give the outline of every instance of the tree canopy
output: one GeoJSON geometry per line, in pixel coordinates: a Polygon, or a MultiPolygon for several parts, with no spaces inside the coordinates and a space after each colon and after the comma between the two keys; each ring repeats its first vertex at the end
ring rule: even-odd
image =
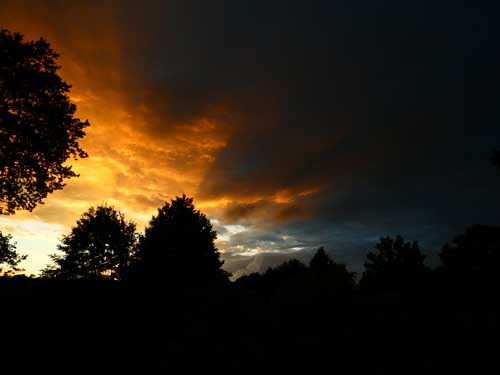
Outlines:
{"type": "Polygon", "coordinates": [[[364,265],[366,270],[363,274],[361,282],[361,286],[379,289],[399,289],[408,286],[417,282],[427,269],[424,263],[425,256],[422,255],[417,241],[409,242],[405,242],[403,238],[398,235],[395,239],[388,237],[382,237],[375,247],[377,251],[367,253],[367,260],[364,265]]]}
{"type": "Polygon", "coordinates": [[[16,250],[16,244],[12,242],[12,236],[9,234],[4,236],[0,231],[0,273],[4,272],[5,273],[11,271],[17,271],[17,265],[26,258],[26,255],[19,255],[16,250]],[[1,269],[2,265],[6,265],[10,268],[5,271],[2,267],[1,269]]]}
{"type": "Polygon", "coordinates": [[[58,249],[63,255],[52,255],[53,265],[44,270],[43,275],[51,277],[61,277],[67,279],[101,279],[122,280],[126,275],[135,246],[137,237],[135,232],[136,226],[133,222],[127,222],[122,213],[109,206],[99,206],[95,208],[91,208],[83,214],[69,235],[64,236],[58,249]]]}
{"type": "Polygon", "coordinates": [[[491,160],[493,164],[494,165],[498,168],[500,169],[500,151],[496,150],[493,155],[491,160]]]}
{"type": "Polygon", "coordinates": [[[176,280],[185,284],[197,284],[207,281],[226,280],[228,275],[221,267],[223,263],[220,259],[220,254],[215,245],[216,234],[208,218],[193,206],[193,199],[184,195],[166,203],[158,212],[157,216],[153,216],[143,236],[140,240],[137,269],[139,273],[155,280],[163,279],[171,281],[176,280]]]}
{"type": "Polygon", "coordinates": [[[497,271],[500,260],[500,227],[484,225],[474,225],[466,229],[465,233],[455,237],[451,243],[445,244],[440,254],[439,254],[445,270],[450,272],[465,281],[469,281],[473,280],[480,281],[488,280],[498,283],[496,280],[497,271]]]}
{"type": "Polygon", "coordinates": [[[87,153],[80,148],[78,141],[85,136],[84,128],[89,125],[88,121],[83,122],[74,117],[76,106],[69,101],[68,93],[71,87],[58,74],[59,67],[56,63],[59,55],[51,49],[50,45],[46,40],[26,41],[21,33],[12,33],[7,30],[0,30],[0,214],[12,214],[17,210],[31,210],[50,193],[64,187],[64,181],[77,175],[70,166],[63,164],[70,158],[74,159],[87,157],[87,153]]]}
{"type": "Polygon", "coordinates": [[[314,280],[321,285],[323,285],[332,289],[343,290],[350,290],[354,288],[355,273],[349,272],[344,264],[338,264],[328,255],[323,247],[320,247],[316,252],[309,264],[309,269],[312,274],[314,280]]]}
{"type": "Polygon", "coordinates": [[[271,280],[283,281],[295,279],[299,277],[303,277],[307,271],[307,267],[299,259],[292,258],[273,268],[269,268],[265,273],[265,277],[271,280]]]}

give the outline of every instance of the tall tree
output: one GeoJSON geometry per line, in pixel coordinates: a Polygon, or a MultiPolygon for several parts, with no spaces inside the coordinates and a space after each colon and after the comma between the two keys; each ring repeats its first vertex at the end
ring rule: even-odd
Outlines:
{"type": "Polygon", "coordinates": [[[122,213],[109,206],[99,206],[95,208],[91,208],[83,214],[69,235],[64,236],[58,249],[63,255],[52,255],[53,265],[49,266],[42,272],[44,276],[55,277],[60,277],[68,279],[103,279],[120,280],[125,277],[135,248],[137,236],[135,231],[136,225],[132,222],[127,222],[122,213]]]}
{"type": "Polygon", "coordinates": [[[398,235],[395,239],[388,237],[382,237],[375,247],[377,251],[368,253],[365,268],[361,282],[361,286],[365,288],[384,289],[401,289],[409,286],[413,286],[421,280],[427,269],[424,263],[425,256],[422,255],[417,241],[409,242],[405,242],[403,238],[398,235]]]}
{"type": "Polygon", "coordinates": [[[329,257],[324,248],[325,247],[319,247],[309,264],[309,267],[312,271],[321,273],[324,272],[328,272],[332,267],[335,264],[333,260],[329,257]]]}
{"type": "Polygon", "coordinates": [[[17,271],[17,265],[27,257],[26,255],[19,255],[16,250],[16,244],[12,242],[12,237],[10,234],[4,235],[0,231],[0,273],[8,273],[12,271],[17,271]],[[2,269],[2,265],[6,265],[9,267],[6,271],[2,269]]]}
{"type": "Polygon", "coordinates": [[[84,158],[88,156],[80,147],[77,141],[85,136],[83,129],[89,125],[88,121],[84,122],[74,116],[76,108],[67,95],[71,87],[58,74],[59,66],[55,63],[59,56],[51,48],[49,43],[43,39],[27,42],[20,33],[12,33],[6,30],[0,30],[0,214],[11,214],[21,209],[30,211],[50,193],[63,188],[65,180],[77,176],[70,166],[63,164],[70,158],[84,158]]]}
{"type": "Polygon", "coordinates": [[[184,195],[166,203],[158,212],[157,216],[153,216],[140,241],[137,268],[142,276],[160,282],[164,280],[170,282],[175,281],[181,284],[200,284],[204,282],[227,279],[228,273],[221,268],[223,263],[220,259],[220,255],[215,245],[216,233],[206,215],[197,210],[193,204],[193,199],[184,195]]]}

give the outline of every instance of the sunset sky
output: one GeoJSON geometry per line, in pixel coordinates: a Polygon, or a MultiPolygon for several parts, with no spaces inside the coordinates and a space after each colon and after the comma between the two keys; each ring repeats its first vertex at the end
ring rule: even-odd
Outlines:
{"type": "Polygon", "coordinates": [[[493,150],[500,147],[500,132],[498,107],[499,56],[490,13],[464,1],[298,1],[176,0],[154,1],[1,1],[0,27],[24,33],[27,40],[45,37],[60,55],[61,76],[73,86],[70,97],[78,107],[78,117],[91,123],[82,146],[90,156],[71,164],[81,177],[70,180],[64,190],[53,193],[35,211],[0,217],[0,231],[12,234],[21,252],[29,256],[22,266],[33,274],[49,262],[48,254],[54,253],[58,242],[87,208],[103,203],[112,204],[142,229],[164,201],[184,193],[194,197],[196,206],[209,216],[219,234],[217,245],[226,261],[225,267],[236,275],[261,270],[291,254],[305,260],[318,246],[325,246],[335,259],[361,272],[364,257],[380,236],[401,234],[407,240],[418,240],[432,258],[443,243],[472,223],[500,224],[500,173],[488,162],[493,150]]]}

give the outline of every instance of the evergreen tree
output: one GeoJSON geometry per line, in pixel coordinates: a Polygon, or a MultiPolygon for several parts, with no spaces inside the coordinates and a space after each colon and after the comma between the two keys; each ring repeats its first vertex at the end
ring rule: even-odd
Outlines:
{"type": "Polygon", "coordinates": [[[309,269],[312,279],[316,286],[331,292],[338,291],[351,291],[354,287],[354,281],[355,273],[349,272],[345,265],[334,262],[326,252],[324,248],[320,247],[311,260],[309,264],[309,269]]]}
{"type": "Polygon", "coordinates": [[[316,252],[309,264],[310,271],[321,273],[330,271],[335,264],[333,260],[327,255],[323,247],[320,247],[316,252]]]}
{"type": "Polygon", "coordinates": [[[141,277],[160,283],[166,282],[193,285],[201,285],[205,282],[220,280],[227,280],[228,273],[221,268],[224,262],[220,260],[220,255],[215,245],[216,234],[208,218],[193,206],[193,198],[189,198],[184,195],[166,203],[158,212],[157,216],[153,216],[140,242],[136,266],[136,270],[141,277]]]}

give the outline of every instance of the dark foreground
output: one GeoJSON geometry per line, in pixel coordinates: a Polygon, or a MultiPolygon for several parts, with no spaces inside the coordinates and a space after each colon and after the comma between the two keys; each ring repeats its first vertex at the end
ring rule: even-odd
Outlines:
{"type": "Polygon", "coordinates": [[[278,290],[265,294],[234,284],[225,286],[155,291],[141,287],[121,286],[112,284],[64,283],[38,279],[6,280],[0,282],[2,339],[1,365],[11,373],[35,370],[39,373],[65,372],[70,374],[82,370],[88,373],[119,373],[131,371],[138,373],[184,373],[195,371],[222,373],[240,371],[259,373],[301,371],[310,373],[423,374],[432,373],[451,374],[457,371],[474,374],[496,373],[498,367],[498,306],[493,302],[497,296],[487,292],[436,290],[429,292],[363,294],[359,292],[335,295],[299,290],[278,290]]]}

